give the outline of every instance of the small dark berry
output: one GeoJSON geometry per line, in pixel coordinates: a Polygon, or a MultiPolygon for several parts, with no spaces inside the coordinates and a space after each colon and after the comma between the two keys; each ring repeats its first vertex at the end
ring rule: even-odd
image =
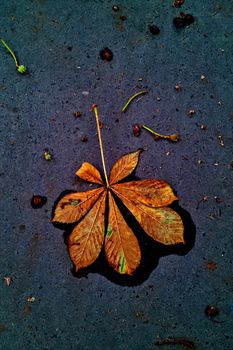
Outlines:
{"type": "Polygon", "coordinates": [[[205,309],[205,313],[208,318],[211,319],[219,315],[219,310],[218,308],[214,306],[208,305],[205,309]]]}
{"type": "Polygon", "coordinates": [[[100,55],[101,59],[107,61],[111,61],[113,58],[113,54],[111,50],[108,48],[106,47],[100,51],[100,55]]]}
{"type": "Polygon", "coordinates": [[[181,28],[185,27],[185,20],[183,18],[177,17],[173,19],[173,23],[176,28],[181,28]]]}
{"type": "Polygon", "coordinates": [[[158,28],[156,25],[149,25],[149,27],[148,27],[151,34],[156,35],[158,35],[160,32],[159,26],[158,28]]]}
{"type": "Polygon", "coordinates": [[[133,125],[133,134],[135,137],[139,137],[141,132],[140,125],[136,123],[136,124],[133,125]]]}
{"type": "Polygon", "coordinates": [[[186,14],[184,18],[185,25],[187,26],[193,23],[194,23],[194,17],[190,14],[186,14]]]}
{"type": "Polygon", "coordinates": [[[119,11],[119,7],[117,5],[113,5],[112,8],[113,11],[115,12],[119,11]]]}
{"type": "Polygon", "coordinates": [[[47,200],[48,199],[44,196],[36,195],[34,195],[31,200],[31,205],[33,209],[37,209],[42,207],[42,206],[46,204],[47,200]]]}

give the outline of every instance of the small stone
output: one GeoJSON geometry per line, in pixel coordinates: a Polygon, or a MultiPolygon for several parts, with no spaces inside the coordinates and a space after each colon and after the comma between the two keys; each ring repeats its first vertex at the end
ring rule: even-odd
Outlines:
{"type": "Polygon", "coordinates": [[[202,81],[206,79],[205,75],[202,74],[200,77],[200,81],[201,79],[202,81]]]}
{"type": "Polygon", "coordinates": [[[10,285],[12,281],[12,278],[9,276],[5,276],[4,279],[7,286],[11,286],[10,285]]]}
{"type": "Polygon", "coordinates": [[[202,130],[206,130],[207,128],[207,126],[205,125],[201,125],[200,128],[202,130]]]}
{"type": "Polygon", "coordinates": [[[182,86],[180,84],[176,84],[175,86],[175,90],[178,92],[180,92],[182,90],[182,86]]]}
{"type": "Polygon", "coordinates": [[[190,109],[187,113],[187,115],[191,117],[196,114],[196,111],[194,109],[190,109]]]}
{"type": "Polygon", "coordinates": [[[112,8],[113,11],[115,12],[119,11],[119,7],[117,5],[113,5],[112,8]]]}
{"type": "Polygon", "coordinates": [[[35,302],[35,297],[33,296],[29,296],[27,299],[28,302],[33,303],[35,302]]]}
{"type": "Polygon", "coordinates": [[[80,111],[76,111],[78,112],[74,112],[73,114],[75,118],[80,118],[82,114],[81,113],[80,111]]]}
{"type": "Polygon", "coordinates": [[[158,95],[156,98],[157,101],[160,101],[161,99],[158,95]]]}
{"type": "Polygon", "coordinates": [[[87,91],[82,91],[82,95],[86,97],[87,96],[89,95],[89,92],[87,91]]]}

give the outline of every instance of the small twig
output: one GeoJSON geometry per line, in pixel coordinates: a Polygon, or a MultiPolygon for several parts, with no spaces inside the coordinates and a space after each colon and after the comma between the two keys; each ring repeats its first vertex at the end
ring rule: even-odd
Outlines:
{"type": "Polygon", "coordinates": [[[100,128],[98,112],[97,106],[95,103],[92,107],[92,111],[94,111],[96,119],[97,128],[99,141],[101,155],[103,167],[105,177],[107,188],[111,187],[109,185],[107,174],[105,163],[104,155],[103,151],[103,147],[101,135],[100,128]]]}
{"type": "Polygon", "coordinates": [[[146,94],[150,91],[147,90],[142,90],[144,91],[141,91],[137,93],[132,96],[131,96],[122,109],[121,112],[125,112],[129,105],[132,101],[133,100],[137,97],[141,95],[146,94]]]}

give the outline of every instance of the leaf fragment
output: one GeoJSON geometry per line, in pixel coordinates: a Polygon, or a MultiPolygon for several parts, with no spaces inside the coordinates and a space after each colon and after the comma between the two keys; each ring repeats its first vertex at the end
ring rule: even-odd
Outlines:
{"type": "Polygon", "coordinates": [[[125,221],[117,206],[112,194],[109,191],[109,210],[108,225],[107,232],[105,238],[105,251],[108,262],[118,273],[132,275],[140,263],[141,257],[141,253],[137,238],[135,236],[125,221]]]}
{"type": "Polygon", "coordinates": [[[156,241],[166,245],[171,245],[180,243],[184,243],[184,228],[183,223],[181,218],[175,211],[170,208],[166,207],[155,208],[146,206],[138,201],[133,202],[124,195],[114,189],[115,194],[122,200],[125,205],[131,212],[147,234],[156,241]]]}
{"type": "Polygon", "coordinates": [[[116,184],[112,186],[115,190],[125,196],[133,202],[135,200],[144,204],[148,206],[157,207],[161,207],[166,206],[172,203],[173,201],[178,199],[174,194],[172,189],[169,184],[162,180],[148,179],[150,180],[145,180],[126,182],[127,183],[116,184]]]}
{"type": "Polygon", "coordinates": [[[104,184],[101,177],[100,173],[91,163],[85,162],[84,162],[80,168],[76,173],[77,176],[89,182],[92,182],[97,183],[102,185],[104,184]]]}
{"type": "Polygon", "coordinates": [[[104,242],[104,231],[105,211],[106,197],[107,191],[104,191],[93,207],[84,218],[74,229],[71,234],[69,238],[69,250],[70,256],[75,266],[77,271],[88,266],[94,262],[98,257],[104,242]]]}
{"type": "Polygon", "coordinates": [[[109,181],[110,185],[114,184],[118,182],[132,173],[138,164],[139,156],[141,152],[139,149],[139,151],[133,152],[125,155],[115,162],[115,163],[112,168],[110,173],[110,177],[109,181]]]}
{"type": "Polygon", "coordinates": [[[55,209],[54,217],[51,221],[61,223],[73,223],[79,220],[89,211],[100,195],[104,190],[104,188],[99,188],[84,192],[77,192],[66,195],[59,201],[55,209]]]}

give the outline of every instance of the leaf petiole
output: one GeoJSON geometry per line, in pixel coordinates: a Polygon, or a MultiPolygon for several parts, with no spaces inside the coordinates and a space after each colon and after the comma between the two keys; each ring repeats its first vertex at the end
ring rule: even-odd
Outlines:
{"type": "Polygon", "coordinates": [[[146,125],[142,125],[142,129],[143,128],[148,131],[154,135],[155,135],[155,138],[158,139],[162,138],[165,139],[169,139],[171,141],[176,142],[180,140],[180,136],[179,134],[163,135],[156,132],[147,126],[146,125]]]}
{"type": "Polygon", "coordinates": [[[104,173],[107,187],[108,188],[110,187],[108,179],[107,174],[105,163],[104,155],[103,150],[102,137],[101,139],[100,125],[97,106],[95,103],[92,107],[92,110],[95,114],[97,127],[98,135],[99,140],[100,150],[102,161],[104,173]]]}
{"type": "Polygon", "coordinates": [[[17,59],[15,54],[14,53],[2,38],[0,36],[0,40],[1,42],[4,46],[10,53],[14,60],[16,67],[17,71],[22,74],[24,74],[26,71],[26,67],[24,65],[20,65],[17,59]]]}

